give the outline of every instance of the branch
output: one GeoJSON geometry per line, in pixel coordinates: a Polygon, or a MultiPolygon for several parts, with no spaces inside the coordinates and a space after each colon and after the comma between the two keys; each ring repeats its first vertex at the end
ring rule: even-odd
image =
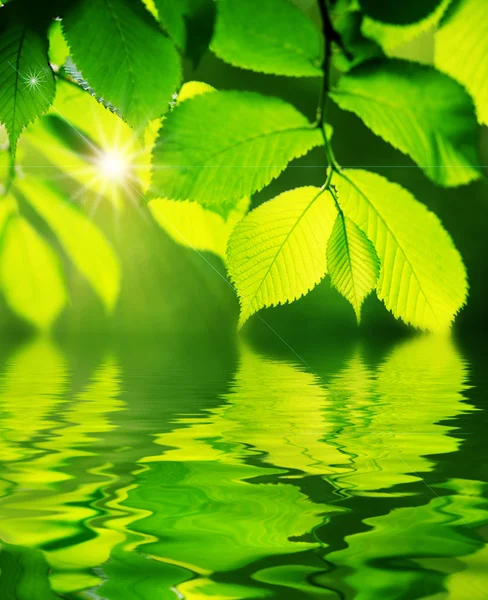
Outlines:
{"type": "MultiPolygon", "coordinates": [[[[322,133],[328,163],[332,173],[333,170],[338,170],[338,166],[329,143],[325,129],[325,104],[330,88],[330,76],[331,50],[333,40],[343,49],[342,41],[339,35],[335,30],[331,22],[326,2],[326,0],[318,0],[318,4],[321,16],[324,44],[322,66],[323,76],[318,105],[317,110],[317,126],[322,133]]],[[[330,176],[328,180],[330,183],[330,176]]]]}

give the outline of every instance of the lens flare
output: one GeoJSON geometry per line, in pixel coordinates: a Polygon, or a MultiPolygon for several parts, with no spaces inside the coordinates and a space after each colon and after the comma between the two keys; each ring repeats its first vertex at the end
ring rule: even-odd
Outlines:
{"type": "Polygon", "coordinates": [[[99,158],[98,167],[103,178],[115,182],[121,182],[127,177],[128,169],[128,162],[122,154],[115,152],[106,152],[99,158]]]}

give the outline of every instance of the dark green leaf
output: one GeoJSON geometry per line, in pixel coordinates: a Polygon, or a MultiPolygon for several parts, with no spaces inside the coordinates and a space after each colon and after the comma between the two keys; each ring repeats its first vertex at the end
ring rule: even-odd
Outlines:
{"type": "Polygon", "coordinates": [[[181,81],[181,68],[179,56],[173,44],[163,33],[155,20],[138,0],[81,0],[67,10],[63,20],[63,29],[75,63],[89,84],[105,102],[109,102],[117,108],[128,123],[135,128],[142,129],[148,122],[164,113],[172,96],[181,81]]]}

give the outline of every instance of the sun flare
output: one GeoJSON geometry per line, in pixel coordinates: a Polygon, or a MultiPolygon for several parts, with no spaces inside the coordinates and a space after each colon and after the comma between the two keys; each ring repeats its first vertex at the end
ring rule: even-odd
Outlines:
{"type": "Polygon", "coordinates": [[[100,157],[97,165],[103,179],[115,182],[121,182],[127,177],[129,169],[129,164],[126,158],[122,153],[114,151],[106,151],[100,157]]]}

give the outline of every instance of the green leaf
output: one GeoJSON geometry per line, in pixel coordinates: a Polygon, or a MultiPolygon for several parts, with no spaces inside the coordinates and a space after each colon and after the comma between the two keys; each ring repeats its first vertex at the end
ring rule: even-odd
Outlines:
{"type": "Polygon", "coordinates": [[[371,61],[354,68],[341,78],[337,87],[331,95],[341,108],[355,113],[375,133],[412,158],[434,182],[446,186],[465,184],[480,177],[479,160],[477,149],[479,133],[472,101],[462,86],[452,79],[430,67],[400,60],[383,59],[371,61]]]}
{"type": "Polygon", "coordinates": [[[181,49],[184,49],[186,45],[186,26],[184,17],[186,6],[185,0],[153,0],[158,13],[159,20],[177,47],[181,49]]]}
{"type": "Polygon", "coordinates": [[[243,325],[250,316],[262,308],[293,301],[304,295],[319,283],[327,271],[326,249],[337,212],[330,193],[315,187],[310,186],[295,189],[284,193],[254,209],[239,222],[230,238],[227,253],[228,272],[239,296],[241,307],[239,326],[243,325]]]}
{"type": "MultiPolygon", "coordinates": [[[[18,139],[23,129],[41,115],[46,112],[53,101],[55,93],[55,84],[53,74],[48,62],[48,47],[47,40],[42,34],[26,23],[7,20],[0,28],[0,122],[4,124],[9,134],[11,153],[15,157],[18,139]]],[[[7,9],[3,8],[2,13],[7,9]]]]}
{"type": "Polygon", "coordinates": [[[225,260],[225,256],[228,239],[238,221],[240,221],[246,212],[249,205],[249,199],[245,198],[231,211],[226,219],[215,212],[204,208],[196,202],[175,201],[164,199],[156,199],[149,202],[149,208],[155,220],[167,233],[173,239],[178,243],[198,251],[210,251],[225,260]]]}
{"type": "Polygon", "coordinates": [[[387,55],[392,56],[394,49],[433,29],[439,22],[452,0],[442,0],[433,12],[420,21],[413,24],[401,25],[394,25],[382,23],[366,17],[362,21],[361,31],[367,37],[375,41],[380,45],[387,55]]]}
{"type": "Polygon", "coordinates": [[[321,76],[322,49],[323,45],[319,31],[305,14],[289,0],[217,0],[217,17],[214,36],[211,45],[212,51],[220,58],[234,66],[270,74],[297,76],[321,76]]]}
{"type": "Polygon", "coordinates": [[[62,33],[61,21],[57,20],[52,22],[49,31],[49,62],[53,65],[55,65],[55,69],[60,67],[64,64],[70,53],[70,52],[62,33]]]}
{"type": "Polygon", "coordinates": [[[423,20],[430,14],[435,11],[442,0],[410,0],[406,1],[376,0],[359,0],[359,5],[366,15],[380,22],[396,24],[408,24],[417,22],[423,20]]]}
{"type": "Polygon", "coordinates": [[[58,258],[53,250],[28,222],[21,217],[15,216],[10,219],[6,228],[0,258],[0,281],[6,301],[14,311],[40,329],[48,329],[52,324],[66,303],[66,292],[58,258]]]}
{"type": "Polygon", "coordinates": [[[323,143],[321,132],[312,126],[306,118],[291,105],[280,99],[249,92],[224,91],[211,93],[191,98],[175,108],[168,116],[156,142],[153,154],[153,178],[150,196],[179,200],[193,200],[225,216],[240,199],[248,196],[261,189],[282,172],[291,160],[305,154],[314,147],[323,143]]]}
{"type": "Polygon", "coordinates": [[[15,211],[16,206],[16,202],[14,198],[10,194],[6,196],[0,197],[0,246],[1,244],[1,240],[7,223],[9,218],[15,211]]]}
{"type": "Polygon", "coordinates": [[[420,203],[405,189],[376,174],[360,170],[350,170],[332,179],[337,188],[342,210],[363,231],[373,244],[381,263],[380,275],[377,284],[377,295],[391,312],[406,323],[425,330],[440,331],[448,329],[455,315],[465,302],[468,289],[465,270],[462,260],[451,239],[436,216],[420,203]]]}
{"type": "Polygon", "coordinates": [[[344,215],[338,214],[328,242],[327,251],[327,263],[332,285],[352,304],[359,324],[361,307],[365,298],[375,287],[379,273],[380,263],[373,245],[362,230],[350,219],[344,215]]]}
{"type": "Polygon", "coordinates": [[[17,184],[27,201],[46,222],[57,237],[64,250],[74,264],[87,280],[108,311],[113,309],[120,291],[121,269],[118,259],[112,247],[101,232],[81,210],[63,199],[55,189],[42,181],[25,179],[17,184]]]}
{"type": "Polygon", "coordinates": [[[446,72],[465,86],[472,96],[475,102],[479,121],[488,125],[488,29],[487,6],[485,0],[466,0],[455,3],[448,13],[435,37],[435,64],[441,70],[446,72]]]}
{"type": "Polygon", "coordinates": [[[181,66],[178,54],[171,41],[164,35],[156,21],[138,0],[81,0],[68,8],[63,19],[63,30],[74,60],[84,77],[104,100],[114,105],[132,127],[142,130],[148,122],[164,113],[172,96],[181,81],[181,66]]]}

